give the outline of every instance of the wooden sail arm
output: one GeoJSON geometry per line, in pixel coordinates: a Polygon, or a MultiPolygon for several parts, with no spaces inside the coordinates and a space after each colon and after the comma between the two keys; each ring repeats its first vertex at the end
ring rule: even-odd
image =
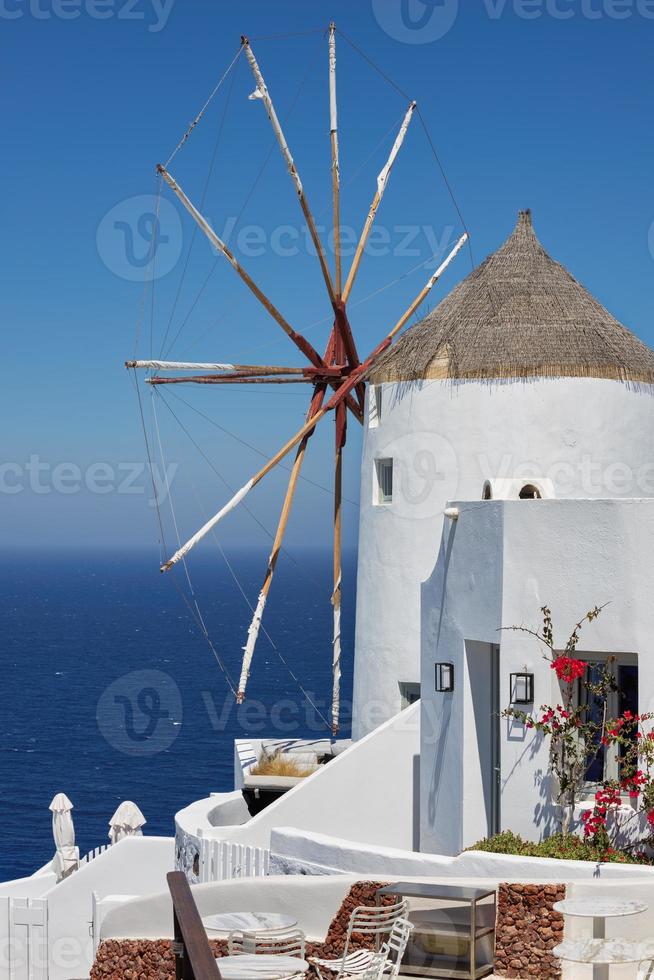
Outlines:
{"type": "Polygon", "coordinates": [[[392,329],[370,354],[363,363],[353,370],[348,379],[342,384],[325,405],[309,419],[253,477],[208,521],[165,563],[161,567],[161,572],[166,571],[181,559],[230,512],[238,505],[251,490],[297,445],[308,432],[312,431],[321,419],[347,397],[360,381],[364,380],[370,372],[379,356],[390,346],[394,338],[415,311],[467,240],[468,236],[464,234],[428,281],[426,285],[392,329]]]}
{"type": "Polygon", "coordinates": [[[316,380],[306,377],[298,377],[260,376],[249,374],[234,374],[230,375],[206,375],[171,377],[162,377],[158,376],[145,379],[146,384],[154,386],[181,384],[227,385],[232,384],[267,384],[271,385],[298,384],[314,384],[316,380]]]}
{"type": "Polygon", "coordinates": [[[268,89],[247,37],[243,36],[241,40],[256,83],[255,91],[249,98],[254,99],[259,99],[263,102],[273,130],[295,188],[318,257],[330,300],[333,304],[336,299],[324,249],[312,214],[310,210],[299,174],[281,126],[268,89]]]}
{"type": "Polygon", "coordinates": [[[342,522],[341,518],[342,496],[342,464],[343,450],[346,440],[347,413],[343,402],[336,407],[335,444],[334,511],[333,554],[333,589],[331,598],[333,610],[332,663],[332,687],[331,730],[334,737],[338,734],[340,721],[341,642],[342,559],[342,522]]]}
{"type": "Polygon", "coordinates": [[[335,290],[337,302],[341,297],[342,287],[342,265],[340,219],[340,170],[338,133],[336,86],[336,54],[335,25],[332,20],[329,29],[329,94],[330,116],[330,138],[332,174],[333,230],[335,261],[335,290]]]}
{"type": "MultiPolygon", "coordinates": [[[[203,231],[209,240],[227,259],[240,277],[289,337],[315,367],[322,368],[327,366],[318,353],[304,337],[292,328],[282,315],[260,289],[241,265],[228,247],[220,238],[205,219],[195,207],[168,171],[160,164],[157,169],[167,183],[203,231]]],[[[348,396],[348,407],[362,424],[363,415],[360,407],[352,398],[348,396]]]]}
{"type": "Polygon", "coordinates": [[[288,369],[284,368],[250,367],[246,369],[214,374],[171,376],[155,376],[146,379],[146,383],[153,385],[180,384],[188,383],[195,384],[216,384],[240,382],[245,383],[268,383],[272,384],[295,383],[303,383],[314,384],[323,381],[331,384],[337,381],[342,381],[348,368],[344,364],[332,367],[317,368],[309,367],[288,369]]]}
{"type": "MultiPolygon", "coordinates": [[[[307,446],[311,433],[307,433],[299,445],[291,472],[263,583],[248,631],[248,636],[245,647],[238,689],[236,696],[237,703],[243,703],[252,661],[270,588],[289,518],[291,508],[307,446]]],[[[307,411],[307,420],[321,407],[326,391],[326,384],[316,386],[307,411]]],[[[334,360],[336,344],[336,330],[332,328],[324,356],[325,361],[330,362],[334,360]]]]}
{"type": "Polygon", "coordinates": [[[301,334],[294,330],[274,305],[257,285],[236,258],[228,247],[217,234],[203,216],[195,207],[179,185],[163,165],[159,164],[157,170],[216,249],[222,253],[250,290],[283,330],[314,366],[323,366],[323,362],[318,353],[308,341],[301,334]]]}
{"type": "Polygon", "coordinates": [[[403,143],[417,104],[414,100],[408,108],[386,163],[380,172],[377,179],[377,187],[357,245],[342,296],[343,301],[347,302],[352,290],[366,244],[378,209],[385,192],[392,169],[400,149],[403,143]]]}
{"type": "Polygon", "coordinates": [[[306,370],[302,367],[291,367],[264,365],[250,365],[226,363],[202,362],[182,362],[155,360],[134,360],[124,362],[127,369],[164,370],[179,370],[235,372],[258,374],[302,374],[306,370]]]}
{"type": "MultiPolygon", "coordinates": [[[[335,323],[342,341],[343,349],[347,357],[348,363],[353,367],[359,366],[360,362],[354,338],[343,301],[339,301],[335,307],[335,323]]],[[[362,381],[356,388],[356,392],[360,409],[363,411],[365,402],[365,386],[362,381]]]]}
{"type": "MultiPolygon", "coordinates": [[[[244,701],[254,653],[266,604],[290,515],[292,505],[311,432],[304,436],[298,448],[291,472],[280,516],[263,583],[248,631],[247,641],[243,649],[244,653],[236,698],[238,704],[244,701]]],[[[311,417],[321,406],[324,399],[326,389],[324,385],[316,386],[306,417],[311,417]]]]}

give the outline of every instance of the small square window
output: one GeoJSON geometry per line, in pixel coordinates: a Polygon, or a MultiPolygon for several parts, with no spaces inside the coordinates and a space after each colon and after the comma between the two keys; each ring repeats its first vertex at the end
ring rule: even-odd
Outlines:
{"type": "Polygon", "coordinates": [[[375,502],[380,505],[383,504],[388,504],[392,502],[393,488],[393,462],[392,458],[375,460],[376,475],[377,481],[375,502]]]}
{"type": "Polygon", "coordinates": [[[373,385],[370,387],[369,400],[369,428],[374,428],[380,425],[382,414],[382,385],[373,385]]]}
{"type": "Polygon", "coordinates": [[[420,684],[417,682],[399,682],[400,695],[401,701],[401,708],[404,709],[420,700],[420,684]]]}

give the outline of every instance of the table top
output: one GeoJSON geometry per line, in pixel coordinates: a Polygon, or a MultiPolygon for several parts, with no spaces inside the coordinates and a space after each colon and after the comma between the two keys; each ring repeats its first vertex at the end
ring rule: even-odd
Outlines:
{"type": "Polygon", "coordinates": [[[557,902],[553,906],[554,910],[565,915],[583,917],[602,918],[633,915],[647,911],[648,907],[645,903],[620,896],[598,896],[575,899],[567,899],[557,902]]]}
{"type": "Polygon", "coordinates": [[[553,948],[552,952],[559,958],[568,961],[596,964],[629,963],[652,959],[654,955],[654,942],[650,940],[641,943],[617,938],[613,939],[568,939],[553,948]]]}
{"type": "Polygon", "coordinates": [[[245,954],[218,957],[216,961],[223,980],[278,980],[307,972],[310,964],[305,960],[298,957],[285,955],[245,954]]]}
{"type": "Polygon", "coordinates": [[[431,883],[399,881],[377,890],[377,895],[397,894],[410,897],[433,899],[447,899],[455,901],[464,901],[475,902],[482,898],[495,894],[495,888],[479,888],[460,886],[453,886],[431,883]]]}
{"type": "Polygon", "coordinates": [[[234,931],[249,932],[271,932],[291,928],[297,924],[297,920],[289,915],[266,912],[227,912],[202,917],[202,922],[206,930],[218,932],[230,932],[234,931]]]}

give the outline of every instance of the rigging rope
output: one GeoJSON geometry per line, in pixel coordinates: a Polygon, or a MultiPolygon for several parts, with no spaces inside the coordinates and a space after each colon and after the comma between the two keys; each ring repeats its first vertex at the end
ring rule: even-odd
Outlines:
{"type": "MultiPolygon", "coordinates": [[[[249,203],[269,163],[276,145],[276,140],[272,139],[268,151],[260,167],[237,215],[227,239],[227,243],[232,238],[249,203]]],[[[169,356],[174,345],[197,305],[216,269],[222,260],[220,256],[215,256],[212,264],[176,335],[175,340],[169,347],[166,356],[169,356]]],[[[288,110],[282,121],[284,125],[289,121],[305,85],[312,66],[316,62],[312,51],[307,66],[288,110]]],[[[205,330],[202,335],[206,334],[205,330]]]]}
{"type": "MultiPolygon", "coordinates": [[[[186,560],[183,558],[183,565],[194,605],[197,611],[196,619],[235,697],[236,689],[227,670],[218,655],[212,643],[198,604],[191,580],[186,560]]],[[[285,667],[306,700],[316,712],[327,727],[331,729],[330,723],[323,714],[277,647],[267,630],[262,624],[263,631],[276,654],[285,667]]],[[[212,536],[236,584],[252,614],[254,609],[214,530],[212,528],[212,536]]],[[[178,543],[181,544],[167,472],[163,455],[159,426],[157,420],[156,427],[162,466],[173,522],[178,543]]],[[[166,401],[155,389],[152,394],[158,394],[162,401],[222,482],[233,492],[233,489],[211,462],[188,432],[166,401]]],[[[247,507],[248,512],[269,536],[274,537],[247,507]]],[[[208,516],[205,509],[202,505],[196,487],[193,487],[196,498],[206,517],[208,516]]],[[[154,396],[152,403],[154,416],[156,420],[156,402],[154,396]]]]}
{"type": "MultiPolygon", "coordinates": [[[[143,287],[141,291],[135,329],[133,356],[133,360],[137,359],[139,345],[143,324],[145,319],[146,303],[148,289],[153,286],[153,280],[149,277],[155,244],[157,237],[155,233],[151,240],[148,254],[146,262],[146,274],[143,281],[143,287]]],[[[155,207],[155,214],[158,216],[162,189],[162,178],[158,174],[155,178],[155,189],[154,193],[155,207]]]]}
{"type": "MultiPolygon", "coordinates": [[[[199,228],[198,224],[194,221],[191,239],[183,268],[161,346],[161,359],[167,359],[168,353],[172,350],[182,328],[180,327],[168,349],[164,354],[166,344],[185,280],[191,255],[199,228]]],[[[237,70],[232,76],[228,90],[223,111],[218,128],[212,154],[199,205],[199,211],[203,210],[209,186],[213,173],[218,150],[231,100],[235,81],[237,77],[237,70]]]]}
{"type": "Polygon", "coordinates": [[[201,120],[208,107],[241,55],[244,46],[242,43],[232,61],[216,85],[203,106],[184,134],[175,148],[166,161],[165,165],[166,169],[176,155],[189,138],[193,130],[201,120]]]}
{"type": "MultiPolygon", "coordinates": [[[[164,552],[168,550],[166,547],[165,534],[159,499],[158,489],[154,475],[154,466],[147,431],[140,390],[135,369],[133,375],[133,382],[136,393],[146,452],[159,530],[160,561],[163,560],[164,552]]],[[[203,636],[223,673],[233,694],[236,695],[235,687],[214,646],[200,612],[197,602],[193,594],[197,614],[184,591],[180,586],[175,575],[170,577],[173,584],[203,636]]]]}
{"type": "MultiPolygon", "coordinates": [[[[313,700],[309,692],[305,689],[300,680],[279,650],[262,622],[261,622],[261,628],[263,632],[280,661],[285,667],[291,677],[295,682],[302,695],[310,706],[312,707],[328,729],[331,731],[331,724],[313,700]]],[[[214,528],[211,532],[213,538],[239,590],[251,613],[254,615],[255,610],[249,599],[220,542],[217,536],[214,528]]],[[[204,510],[205,516],[208,520],[208,513],[204,510]]]]}
{"type": "MultiPolygon", "coordinates": [[[[461,210],[445,171],[426,123],[419,106],[417,106],[417,113],[426,136],[428,142],[442,176],[449,195],[463,227],[464,231],[468,232],[468,247],[473,270],[475,266],[471,243],[471,238],[461,210]]],[[[412,98],[378,65],[341,30],[337,28],[337,33],[351,46],[353,50],[373,68],[389,85],[405,99],[411,102],[412,98]]]]}
{"type": "MultiPolygon", "coordinates": [[[[182,559],[183,568],[188,585],[191,600],[196,612],[196,620],[232,692],[236,696],[235,686],[227,669],[219,655],[211,639],[199,606],[186,560],[182,559]]],[[[181,547],[181,541],[174,506],[161,440],[156,407],[156,401],[153,390],[152,404],[153,416],[161,462],[172,519],[178,546],[181,547]]]]}
{"type": "MultiPolygon", "coordinates": [[[[212,425],[239,443],[264,459],[269,460],[270,456],[229,430],[174,392],[170,392],[170,394],[212,425]]],[[[301,474],[298,478],[333,497],[334,493],[333,489],[325,486],[301,474]]],[[[342,500],[358,507],[358,503],[343,496],[342,500]]],[[[291,468],[280,462],[279,467],[287,472],[291,472],[291,468]]],[[[159,392],[162,399],[171,412],[173,411],[159,392]]],[[[247,506],[243,504],[243,508],[247,510],[247,506]]],[[[234,488],[228,488],[234,493],[234,488]]],[[[267,531],[270,537],[275,537],[267,531]]],[[[182,423],[178,420],[183,429],[182,423]]],[[[193,441],[192,436],[188,436],[193,441]]]]}
{"type": "MultiPolygon", "coordinates": [[[[159,396],[166,407],[182,430],[215,474],[233,495],[234,489],[218,470],[210,459],[192,436],[168,403],[162,393],[159,392],[159,396]]],[[[242,503],[243,508],[269,539],[274,540],[275,536],[251,510],[246,503],[242,503]]],[[[291,552],[282,546],[281,551],[300,569],[318,585],[317,581],[308,569],[299,562],[291,552]]],[[[216,427],[221,428],[216,422],[216,427]]],[[[207,416],[208,421],[213,422],[207,416]]],[[[193,408],[190,404],[188,407],[193,408]]]]}

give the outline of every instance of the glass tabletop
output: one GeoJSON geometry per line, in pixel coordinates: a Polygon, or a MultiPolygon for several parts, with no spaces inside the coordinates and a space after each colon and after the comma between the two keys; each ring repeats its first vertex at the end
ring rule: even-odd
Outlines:
{"type": "Polygon", "coordinates": [[[609,917],[634,915],[647,911],[649,907],[645,903],[620,896],[598,896],[585,898],[567,899],[554,903],[553,909],[561,914],[579,917],[604,918],[609,917]]]}
{"type": "Polygon", "coordinates": [[[235,931],[248,932],[272,932],[290,928],[297,924],[297,920],[292,916],[280,913],[262,912],[226,912],[201,917],[206,931],[227,933],[235,931]]]}

